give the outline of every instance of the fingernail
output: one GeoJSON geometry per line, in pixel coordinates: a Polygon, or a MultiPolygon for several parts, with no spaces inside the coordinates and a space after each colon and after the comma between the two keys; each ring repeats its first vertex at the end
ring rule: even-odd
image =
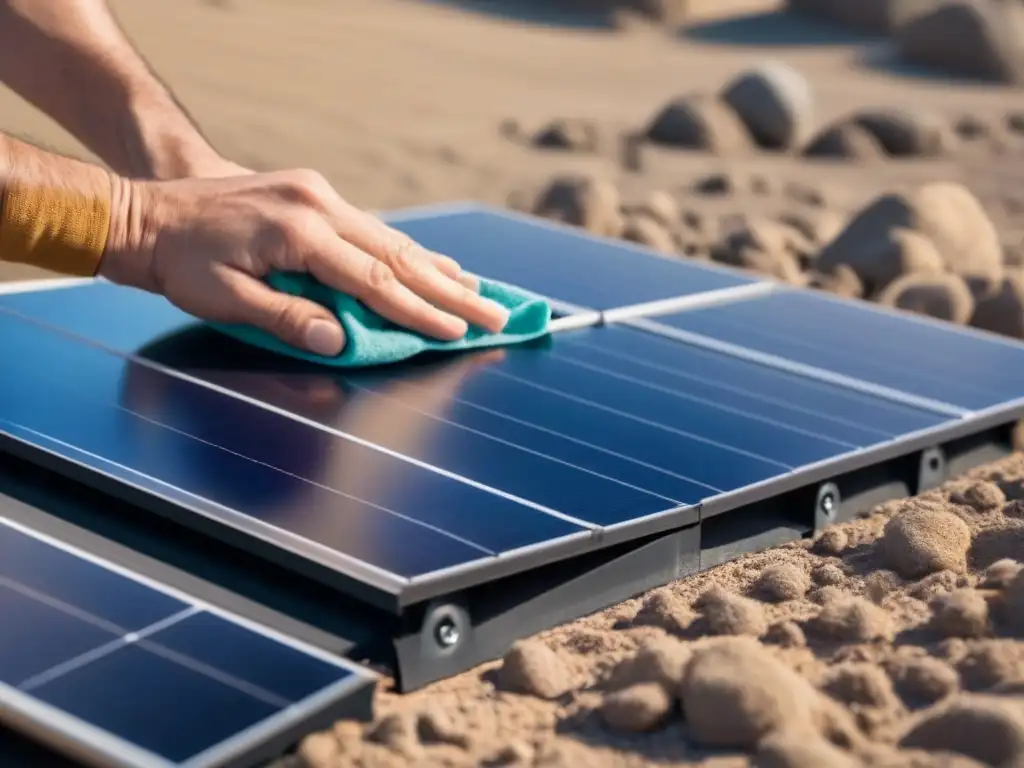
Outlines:
{"type": "Polygon", "coordinates": [[[339,355],[344,345],[344,335],[340,326],[325,320],[318,319],[311,321],[307,328],[305,337],[307,348],[316,354],[327,357],[339,355]]]}
{"type": "Polygon", "coordinates": [[[496,302],[492,302],[493,306],[497,309],[501,319],[496,324],[496,331],[500,331],[504,329],[508,322],[510,315],[509,310],[496,302]]]}

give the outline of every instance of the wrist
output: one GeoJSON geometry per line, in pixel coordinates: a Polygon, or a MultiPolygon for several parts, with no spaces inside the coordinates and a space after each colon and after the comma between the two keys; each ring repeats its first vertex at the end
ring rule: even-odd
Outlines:
{"type": "Polygon", "coordinates": [[[121,132],[129,150],[130,160],[126,175],[136,178],[162,181],[193,177],[202,169],[223,162],[219,154],[200,133],[196,127],[170,101],[170,96],[153,94],[141,88],[138,93],[129,95],[129,106],[127,119],[121,132]]]}
{"type": "Polygon", "coordinates": [[[108,236],[99,267],[99,274],[112,282],[149,291],[157,291],[157,286],[152,267],[156,236],[159,228],[155,221],[154,206],[155,197],[150,184],[110,174],[111,203],[108,236]]]}

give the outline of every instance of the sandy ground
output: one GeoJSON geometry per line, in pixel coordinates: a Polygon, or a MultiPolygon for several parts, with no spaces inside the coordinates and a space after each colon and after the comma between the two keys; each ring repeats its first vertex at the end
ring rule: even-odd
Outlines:
{"type": "MultiPolygon", "coordinates": [[[[1024,457],[1018,455],[923,498],[886,505],[865,519],[828,531],[811,546],[796,545],[744,558],[517,645],[507,658],[403,698],[381,689],[374,724],[339,723],[333,731],[310,736],[295,761],[312,767],[460,765],[617,766],[703,764],[709,766],[1023,766],[1024,748],[1024,645],[1012,639],[1024,633],[1024,579],[1006,559],[1024,555],[1024,457]]],[[[636,25],[614,31],[589,19],[542,12],[544,23],[503,12],[504,3],[482,1],[474,11],[430,0],[118,0],[114,3],[129,33],[202,124],[212,141],[234,159],[257,168],[304,166],[320,169],[350,200],[374,210],[464,198],[503,204],[513,190],[534,189],[554,173],[584,170],[610,177],[626,197],[639,199],[656,189],[680,193],[709,172],[757,174],[781,191],[789,181],[815,185],[835,210],[850,212],[890,185],[937,179],[964,182],[984,201],[1005,243],[1024,233],[1023,207],[1006,203],[1023,193],[1022,152],[959,152],[939,160],[824,165],[761,153],[732,159],[691,152],[647,152],[642,173],[627,173],[619,166],[616,136],[642,124],[671,97],[696,89],[716,88],[739,70],[772,57],[797,66],[812,83],[820,124],[857,107],[910,106],[995,121],[1024,106],[1021,89],[920,77],[891,66],[884,43],[866,43],[818,26],[786,22],[763,0],[721,0],[684,35],[636,25]],[[564,117],[586,118],[599,127],[602,148],[591,154],[537,151],[502,135],[501,122],[513,117],[527,130],[564,117]]],[[[62,130],[6,92],[0,92],[5,128],[61,149],[84,153],[62,130]]],[[[791,205],[781,193],[688,202],[705,212],[791,205]]],[[[3,278],[24,277],[31,271],[3,268],[3,278]]]]}

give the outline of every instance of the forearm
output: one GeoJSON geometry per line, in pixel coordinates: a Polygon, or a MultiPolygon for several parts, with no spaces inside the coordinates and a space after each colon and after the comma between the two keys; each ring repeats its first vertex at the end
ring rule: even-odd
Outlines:
{"type": "Polygon", "coordinates": [[[219,157],[164,85],[158,80],[119,28],[104,0],[0,0],[0,79],[26,100],[51,116],[119,174],[132,177],[166,179],[187,176],[219,157]]]}
{"type": "Polygon", "coordinates": [[[98,166],[45,151],[0,133],[0,260],[23,263],[70,275],[93,275],[105,270],[104,257],[108,252],[122,253],[131,231],[130,182],[98,166]]]}

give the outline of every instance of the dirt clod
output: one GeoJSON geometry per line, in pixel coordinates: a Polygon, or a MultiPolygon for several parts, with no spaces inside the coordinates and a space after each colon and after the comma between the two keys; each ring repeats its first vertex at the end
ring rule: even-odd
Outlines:
{"type": "Polygon", "coordinates": [[[657,683],[638,683],[606,695],[601,706],[601,714],[604,721],[612,729],[625,731],[646,731],[656,726],[665,719],[672,707],[672,699],[665,687],[657,683]]]}
{"type": "Polygon", "coordinates": [[[570,673],[562,658],[544,643],[534,639],[529,639],[516,642],[505,656],[499,672],[499,678],[503,687],[509,690],[530,694],[545,699],[557,698],[568,691],[571,686],[570,673]]]}
{"type": "Polygon", "coordinates": [[[887,565],[905,578],[919,578],[943,569],[958,572],[965,571],[967,552],[971,543],[971,533],[966,523],[951,512],[922,505],[908,507],[896,515],[886,524],[881,542],[884,559],[887,565]]]}

